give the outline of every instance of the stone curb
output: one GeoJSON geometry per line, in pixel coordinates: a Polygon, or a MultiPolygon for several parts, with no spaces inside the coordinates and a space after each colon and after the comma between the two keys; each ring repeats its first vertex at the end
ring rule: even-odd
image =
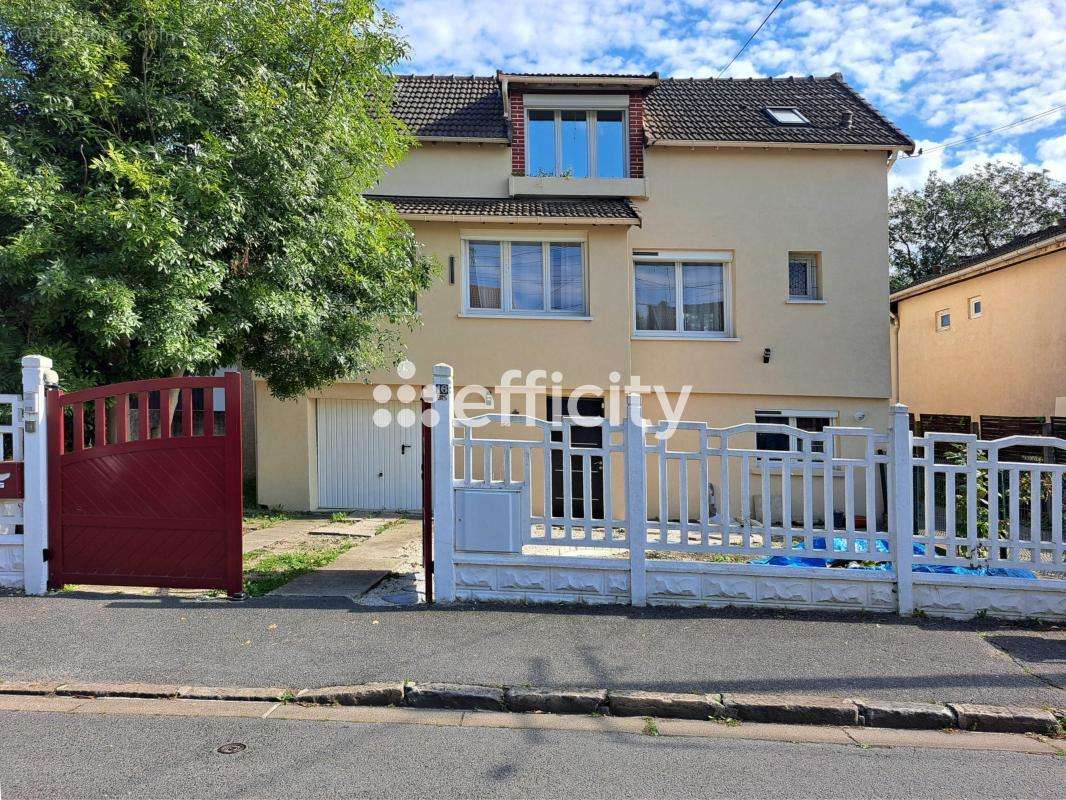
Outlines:
{"type": "Polygon", "coordinates": [[[343,706],[404,706],[413,708],[563,714],[602,714],[683,719],[735,719],[748,722],[928,730],[951,728],[973,731],[1001,733],[1061,735],[1063,710],[956,703],[942,704],[835,698],[826,696],[649,692],[634,690],[566,689],[542,687],[507,687],[445,683],[381,682],[298,690],[275,687],[201,687],[172,684],[17,681],[0,683],[0,695],[49,695],[104,698],[115,697],[177,700],[252,701],[343,706]]]}

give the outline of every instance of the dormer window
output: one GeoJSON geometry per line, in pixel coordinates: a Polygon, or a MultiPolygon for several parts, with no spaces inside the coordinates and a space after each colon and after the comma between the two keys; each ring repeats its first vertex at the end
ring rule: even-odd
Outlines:
{"type": "Polygon", "coordinates": [[[548,176],[574,178],[627,178],[627,143],[626,139],[628,98],[624,96],[572,96],[526,95],[526,174],[531,177],[548,176]]]}
{"type": "Polygon", "coordinates": [[[796,107],[767,107],[763,110],[775,123],[783,125],[806,125],[811,123],[796,107]]]}

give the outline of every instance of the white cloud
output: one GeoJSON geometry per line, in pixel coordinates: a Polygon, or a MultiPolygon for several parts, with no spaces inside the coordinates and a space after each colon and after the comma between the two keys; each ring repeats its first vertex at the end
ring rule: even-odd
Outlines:
{"type": "MultiPolygon", "coordinates": [[[[960,139],[1066,103],[1066,0],[792,0],[785,2],[728,74],[734,77],[843,72],[849,83],[902,127],[931,146],[960,139]]],[[[664,75],[703,77],[716,75],[765,16],[770,0],[723,2],[716,0],[540,0],[534,3],[498,0],[384,0],[399,20],[412,48],[412,71],[452,74],[493,74],[495,70],[647,72],[657,68],[664,75]]],[[[920,183],[931,168],[956,171],[983,158],[1002,157],[1045,166],[1063,177],[1063,115],[1051,115],[1003,134],[897,165],[892,180],[895,185],[920,183]]]]}
{"type": "Polygon", "coordinates": [[[1038,144],[1036,149],[1041,165],[1049,171],[1054,178],[1066,181],[1066,134],[1054,138],[1044,139],[1038,144]]]}

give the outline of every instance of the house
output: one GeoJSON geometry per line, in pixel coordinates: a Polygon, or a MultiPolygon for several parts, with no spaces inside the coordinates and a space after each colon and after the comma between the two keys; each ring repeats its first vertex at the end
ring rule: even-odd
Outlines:
{"type": "Polygon", "coordinates": [[[918,414],[956,414],[977,418],[982,415],[1024,416],[1066,416],[1066,318],[1061,307],[1066,291],[1066,218],[1056,225],[1015,239],[986,253],[964,259],[951,270],[891,294],[892,315],[893,395],[918,414]]]}
{"type": "MultiPolygon", "coordinates": [[[[414,509],[421,506],[417,388],[430,383],[433,363],[453,364],[458,387],[488,386],[488,401],[498,411],[516,411],[499,390],[508,370],[541,371],[564,392],[578,386],[658,385],[663,393],[646,397],[644,416],[655,421],[686,398],[683,417],[722,426],[755,421],[781,421],[812,431],[829,424],[887,426],[890,389],[889,334],[882,322],[888,297],[887,174],[899,152],[913,150],[913,142],[845,83],[842,76],[765,79],[661,79],[656,75],[497,74],[491,77],[400,77],[395,108],[420,143],[373,191],[374,200],[392,203],[444,269],[434,286],[417,299],[423,324],[405,340],[413,374],[374,374],[369,382],[340,383],[292,402],[280,402],[257,382],[258,501],[295,509],[379,507],[414,509]],[[374,425],[376,411],[402,424],[374,425]]],[[[540,389],[533,411],[542,416],[611,414],[603,399],[587,399],[579,410],[552,399],[558,391],[540,389]]],[[[785,448],[789,437],[766,436],[759,446],[785,448]]]]}

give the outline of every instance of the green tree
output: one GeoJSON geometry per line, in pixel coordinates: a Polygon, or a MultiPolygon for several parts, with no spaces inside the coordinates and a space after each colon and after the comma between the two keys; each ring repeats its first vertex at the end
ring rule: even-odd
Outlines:
{"type": "Polygon", "coordinates": [[[1066,185],[1051,178],[1046,171],[1030,170],[1000,162],[990,162],[949,182],[933,171],[921,190],[894,190],[889,201],[891,265],[893,289],[928,279],[951,269],[963,258],[985,252],[1008,242],[1014,238],[1054,224],[1066,213],[1066,185]]]}
{"type": "Polygon", "coordinates": [[[413,297],[429,283],[434,265],[418,250],[410,229],[389,206],[365,201],[362,195],[412,142],[390,110],[394,83],[389,69],[405,52],[390,17],[378,11],[371,0],[1,0],[0,22],[0,392],[18,386],[17,359],[28,350],[52,356],[65,384],[72,387],[142,377],[202,372],[239,361],[266,379],[277,396],[289,396],[388,364],[396,358],[401,332],[415,320],[413,297]]]}

